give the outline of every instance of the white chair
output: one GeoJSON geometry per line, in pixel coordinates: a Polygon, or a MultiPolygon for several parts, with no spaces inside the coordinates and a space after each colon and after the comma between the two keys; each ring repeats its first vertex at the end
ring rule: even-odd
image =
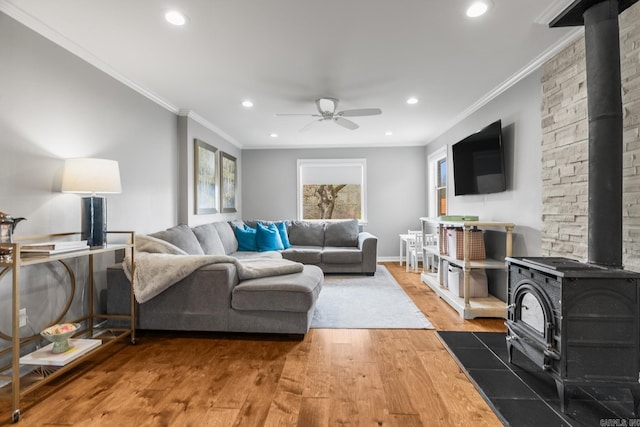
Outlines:
{"type": "Polygon", "coordinates": [[[424,270],[429,270],[433,272],[435,267],[435,256],[434,252],[437,252],[438,242],[437,234],[425,234],[423,237],[423,245],[433,247],[432,251],[426,251],[426,260],[423,260],[423,266],[424,270]]]}
{"type": "Polygon", "coordinates": [[[418,263],[422,258],[422,230],[408,230],[407,234],[411,237],[407,241],[407,256],[406,271],[410,271],[410,267],[414,272],[418,272],[418,263]]]}
{"type": "Polygon", "coordinates": [[[412,236],[407,241],[407,264],[406,271],[409,271],[410,267],[416,273],[419,269],[418,264],[421,259],[423,263],[423,271],[433,271],[435,267],[435,257],[434,253],[438,245],[437,234],[427,234],[423,235],[421,231],[416,231],[408,230],[408,235],[412,236]],[[432,246],[434,250],[426,252],[426,260],[424,256],[423,246],[432,246]]]}

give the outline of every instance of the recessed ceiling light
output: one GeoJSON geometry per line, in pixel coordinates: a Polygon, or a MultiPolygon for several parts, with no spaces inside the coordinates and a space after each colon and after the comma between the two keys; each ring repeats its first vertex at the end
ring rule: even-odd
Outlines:
{"type": "Polygon", "coordinates": [[[385,132],[385,135],[388,136],[392,136],[393,134],[393,132],[389,131],[385,132]]]}
{"type": "Polygon", "coordinates": [[[186,23],[186,19],[185,15],[180,12],[175,10],[170,10],[172,11],[168,11],[165,15],[165,19],[170,23],[177,26],[181,26],[185,24],[186,23]]]}
{"type": "Polygon", "coordinates": [[[270,137],[275,138],[279,137],[278,136],[278,134],[276,133],[272,133],[271,132],[270,137]]]}
{"type": "Polygon", "coordinates": [[[415,97],[409,97],[406,102],[410,105],[416,104],[418,103],[418,99],[415,97]]]}
{"type": "Polygon", "coordinates": [[[252,101],[248,100],[244,100],[243,102],[242,100],[242,106],[246,108],[250,108],[254,105],[252,101]]]}
{"type": "Polygon", "coordinates": [[[469,7],[466,12],[467,16],[473,18],[481,16],[486,13],[489,8],[489,3],[486,1],[474,1],[469,7]]]}

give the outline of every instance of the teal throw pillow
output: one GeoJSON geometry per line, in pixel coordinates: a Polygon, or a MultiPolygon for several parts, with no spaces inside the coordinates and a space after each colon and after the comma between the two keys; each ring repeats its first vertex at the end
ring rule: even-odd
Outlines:
{"type": "Polygon", "coordinates": [[[275,224],[265,225],[258,223],[257,226],[256,238],[258,251],[276,251],[284,249],[283,243],[281,239],[280,234],[275,224]]]}
{"type": "Polygon", "coordinates": [[[289,241],[287,229],[287,226],[285,222],[279,222],[275,224],[275,225],[279,233],[284,249],[291,247],[291,245],[289,241]]]}
{"type": "Polygon", "coordinates": [[[245,228],[236,227],[235,230],[236,238],[238,242],[238,251],[251,251],[255,252],[258,251],[257,242],[256,235],[257,237],[257,230],[249,227],[245,226],[245,228]]]}

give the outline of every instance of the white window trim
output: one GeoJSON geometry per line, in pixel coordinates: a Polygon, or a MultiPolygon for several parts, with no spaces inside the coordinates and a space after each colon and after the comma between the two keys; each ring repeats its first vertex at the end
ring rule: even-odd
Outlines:
{"type": "MultiPolygon", "coordinates": [[[[437,185],[438,163],[442,158],[447,159],[447,174],[449,170],[449,163],[447,157],[447,146],[445,145],[429,155],[427,159],[429,172],[427,185],[429,190],[428,199],[428,216],[434,219],[437,215],[437,185]]],[[[447,206],[448,204],[448,195],[447,197],[447,206]]],[[[447,180],[447,188],[448,186],[448,178],[447,180]]]]}

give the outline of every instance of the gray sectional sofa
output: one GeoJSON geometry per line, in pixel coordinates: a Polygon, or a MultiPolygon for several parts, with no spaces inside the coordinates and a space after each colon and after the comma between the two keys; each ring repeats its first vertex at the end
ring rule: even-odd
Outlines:
{"type": "MultiPolygon", "coordinates": [[[[237,266],[232,262],[220,262],[200,267],[150,300],[137,305],[136,322],[139,329],[194,331],[217,331],[302,334],[308,331],[313,315],[317,298],[321,290],[325,273],[362,273],[371,275],[375,273],[377,253],[377,238],[370,233],[359,231],[357,221],[319,222],[293,221],[287,223],[287,237],[291,246],[279,251],[239,251],[235,228],[256,227],[256,221],[238,222],[216,222],[193,227],[179,225],[149,236],[166,241],[190,255],[216,255],[244,259],[287,259],[304,264],[301,272],[240,281],[237,266]]],[[[124,272],[122,264],[107,268],[107,313],[128,313],[131,284],[124,272]]]]}
{"type": "MultiPolygon", "coordinates": [[[[288,238],[291,246],[280,253],[283,258],[309,265],[317,265],[326,273],[361,273],[371,275],[375,274],[377,258],[377,238],[368,232],[360,231],[357,220],[330,222],[293,221],[288,224],[288,238]]],[[[256,221],[247,221],[247,225],[254,226],[256,221]]]]}

